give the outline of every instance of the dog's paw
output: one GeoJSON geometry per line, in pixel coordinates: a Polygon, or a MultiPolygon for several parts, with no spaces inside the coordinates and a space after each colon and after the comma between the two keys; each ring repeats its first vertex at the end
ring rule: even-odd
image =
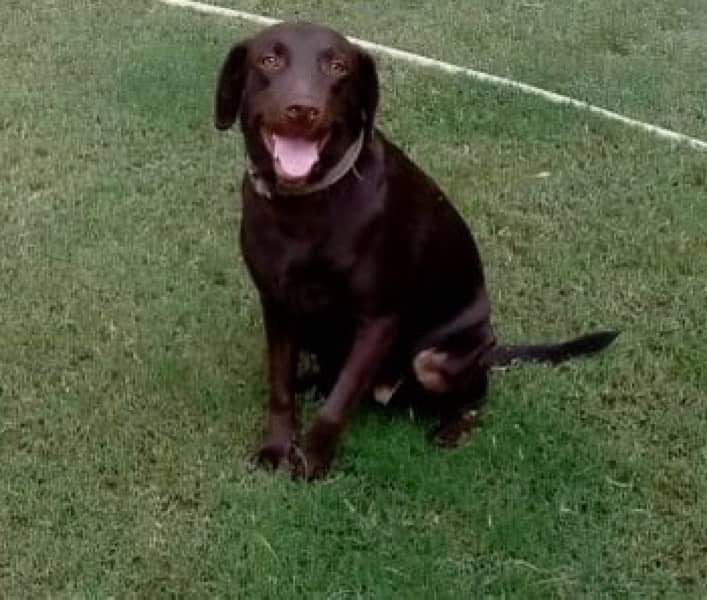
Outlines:
{"type": "Polygon", "coordinates": [[[289,467],[292,478],[298,480],[311,481],[322,478],[327,474],[333,457],[333,453],[326,455],[309,450],[296,444],[292,444],[289,454],[289,467]]]}
{"type": "Polygon", "coordinates": [[[268,470],[276,470],[282,466],[286,465],[290,453],[291,445],[262,445],[255,453],[252,458],[252,461],[257,467],[268,470]]]}
{"type": "Polygon", "coordinates": [[[290,430],[266,435],[260,447],[253,456],[252,461],[256,466],[264,469],[273,470],[288,466],[291,449],[294,443],[294,434],[290,430]]]}
{"type": "Polygon", "coordinates": [[[322,478],[328,471],[334,456],[338,437],[338,428],[323,420],[317,420],[304,437],[302,445],[292,444],[289,456],[290,471],[294,479],[312,480],[322,478]]]}
{"type": "Polygon", "coordinates": [[[477,424],[479,419],[479,411],[471,409],[445,420],[436,428],[431,431],[429,437],[431,442],[438,446],[446,448],[453,448],[459,446],[466,441],[477,424]]]}

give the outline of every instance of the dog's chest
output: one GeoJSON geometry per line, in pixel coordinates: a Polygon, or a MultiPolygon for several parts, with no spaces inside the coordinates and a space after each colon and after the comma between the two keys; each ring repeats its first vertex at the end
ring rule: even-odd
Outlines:
{"type": "Polygon", "coordinates": [[[288,223],[271,223],[267,226],[247,231],[243,250],[256,283],[262,293],[275,300],[292,314],[304,318],[331,318],[340,313],[350,313],[353,275],[357,265],[353,242],[346,228],[334,228],[324,223],[298,223],[295,227],[288,223]]]}
{"type": "Polygon", "coordinates": [[[302,242],[289,244],[281,256],[279,264],[278,290],[284,302],[292,312],[306,317],[331,316],[339,312],[349,312],[351,271],[354,265],[339,255],[332,253],[329,244],[316,244],[302,242]]]}

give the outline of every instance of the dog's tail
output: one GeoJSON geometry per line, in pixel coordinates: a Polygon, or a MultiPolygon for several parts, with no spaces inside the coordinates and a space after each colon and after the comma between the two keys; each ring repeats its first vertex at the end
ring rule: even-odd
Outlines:
{"type": "Polygon", "coordinates": [[[494,348],[491,363],[493,367],[507,367],[520,362],[536,362],[557,364],[577,356],[595,353],[600,351],[610,345],[619,334],[619,331],[601,331],[572,339],[564,342],[552,344],[522,345],[499,345],[494,348]]]}

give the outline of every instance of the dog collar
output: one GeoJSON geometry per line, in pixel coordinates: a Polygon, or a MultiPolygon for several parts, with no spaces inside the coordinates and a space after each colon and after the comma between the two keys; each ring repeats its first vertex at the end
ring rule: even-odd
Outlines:
{"type": "Polygon", "coordinates": [[[343,178],[347,173],[353,169],[362,151],[365,137],[363,130],[358,138],[351,144],[337,164],[328,171],[320,180],[309,185],[299,186],[288,186],[280,183],[270,184],[261,176],[250,160],[246,172],[257,194],[270,198],[274,196],[301,196],[315,193],[323,190],[333,185],[343,178]]]}

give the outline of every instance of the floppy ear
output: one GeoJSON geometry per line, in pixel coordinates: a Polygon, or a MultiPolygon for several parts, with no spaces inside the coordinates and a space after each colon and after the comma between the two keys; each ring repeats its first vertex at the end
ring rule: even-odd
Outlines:
{"type": "Polygon", "coordinates": [[[362,114],[364,129],[368,137],[372,134],[379,100],[379,85],[378,74],[376,64],[372,56],[363,50],[359,50],[359,69],[358,78],[359,96],[361,99],[363,116],[362,114]]]}
{"type": "Polygon", "coordinates": [[[229,52],[221,68],[218,78],[215,97],[215,104],[214,123],[217,129],[224,130],[230,128],[238,118],[247,72],[247,67],[246,63],[248,47],[248,41],[234,45],[229,52]]]}

